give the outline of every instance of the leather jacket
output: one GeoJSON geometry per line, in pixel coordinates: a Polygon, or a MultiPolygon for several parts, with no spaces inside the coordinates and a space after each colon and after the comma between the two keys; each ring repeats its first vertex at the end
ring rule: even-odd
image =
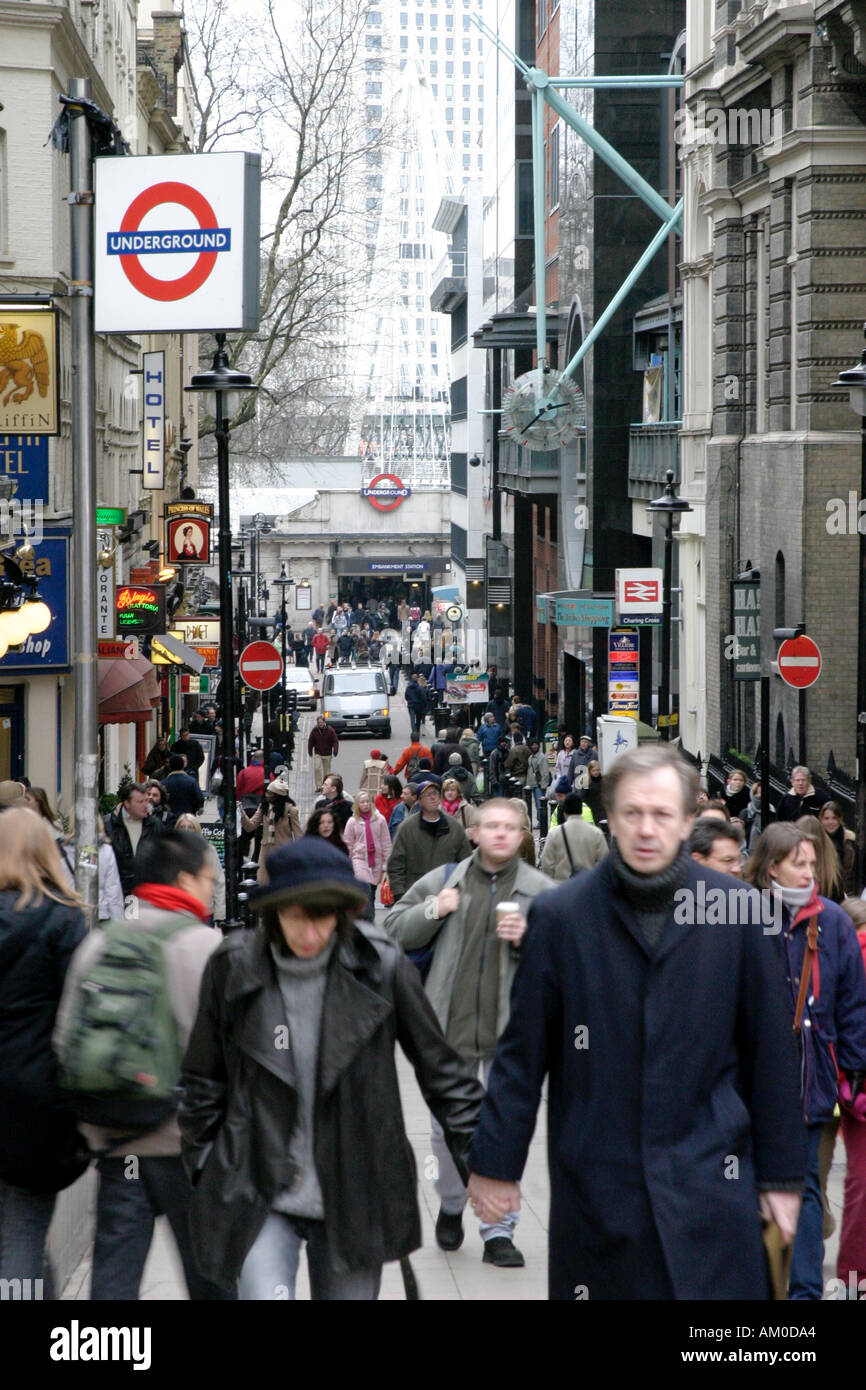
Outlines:
{"type": "MultiPolygon", "coordinates": [[[[415,968],[387,935],[368,923],[356,923],[350,940],[338,942],[329,962],[322,1017],[315,1109],[314,1157],[324,1200],[326,1238],[332,1267],[339,1271],[376,1268],[421,1246],[416,1167],[403,1122],[394,1052],[397,1041],[411,1062],[427,1105],[442,1125],[457,1167],[466,1181],[466,1156],[484,1092],[472,1070],[446,1043],[415,968]]],[[[193,1186],[190,1221],[194,1249],[201,1273],[223,1287],[232,1288],[278,1194],[296,1181],[288,1143],[295,1123],[298,1099],[291,1049],[274,1045],[287,1021],[271,952],[260,927],[254,934],[231,933],[206,965],[198,1012],[183,1067],[179,1117],[184,1161],[193,1186]]]]}

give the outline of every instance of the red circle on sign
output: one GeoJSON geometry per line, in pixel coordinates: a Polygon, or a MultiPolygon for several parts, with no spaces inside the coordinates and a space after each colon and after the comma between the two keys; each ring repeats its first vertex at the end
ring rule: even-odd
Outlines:
{"type": "Polygon", "coordinates": [[[367,494],[367,500],[377,509],[386,512],[396,509],[405,499],[402,495],[388,501],[377,500],[372,491],[378,483],[386,482],[402,489],[404,486],[399,476],[383,473],[372,478],[368,486],[370,490],[367,494]]]}
{"type": "MultiPolygon", "coordinates": [[[[131,203],[121,222],[120,232],[137,232],[143,217],[155,207],[167,203],[175,203],[186,208],[197,220],[201,230],[217,229],[218,220],[209,202],[199,191],[188,185],[177,182],[165,181],[144,190],[131,203]]],[[[136,253],[120,255],[121,267],[131,284],[145,297],[163,302],[174,301],[191,295],[205,283],[217,260],[217,252],[199,252],[194,267],[176,280],[160,280],[144,270],[136,253]]]]}
{"type": "Polygon", "coordinates": [[[822,667],[822,658],[816,643],[810,638],[804,635],[799,637],[785,640],[779,649],[778,660],[779,673],[784,681],[794,688],[803,689],[815,683],[820,675],[822,667]]]}
{"type": "Polygon", "coordinates": [[[274,644],[266,641],[256,641],[246,646],[241,655],[239,663],[239,671],[244,682],[247,686],[260,691],[269,689],[280,683],[283,671],[283,665],[280,652],[274,644]]]}

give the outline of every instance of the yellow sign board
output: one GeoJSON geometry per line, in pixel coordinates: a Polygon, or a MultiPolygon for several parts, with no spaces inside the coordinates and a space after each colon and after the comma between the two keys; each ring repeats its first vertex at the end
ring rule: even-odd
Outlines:
{"type": "Polygon", "coordinates": [[[57,314],[52,307],[21,307],[0,298],[0,434],[23,435],[56,435],[60,433],[57,334],[57,314]]]}

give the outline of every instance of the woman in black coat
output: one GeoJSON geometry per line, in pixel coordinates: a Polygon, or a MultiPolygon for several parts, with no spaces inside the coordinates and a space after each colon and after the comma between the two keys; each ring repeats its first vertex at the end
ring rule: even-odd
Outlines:
{"type": "Polygon", "coordinates": [[[306,1239],[313,1299],[376,1299],[382,1263],[403,1257],[421,1244],[415,1163],[403,1122],[394,1054],[397,1040],[411,1061],[425,1100],[443,1127],[454,1159],[462,1173],[483,1090],[469,1067],[445,1042],[415,968],[388,936],[356,918],[368,898],[345,855],[307,835],[273,851],[268,861],[269,883],[257,896],[263,919],[256,933],[232,933],[208,962],[202,984],[199,1010],[184,1063],[179,1117],[185,1164],[194,1188],[190,1220],[195,1253],[202,1274],[229,1290],[237,1281],[241,1300],[292,1299],[300,1245],[306,1239]]]}
{"type": "Polygon", "coordinates": [[[76,1179],[87,1166],[74,1119],[63,1105],[58,1091],[56,1063],[51,1040],[69,959],[86,933],[84,918],[65,876],[51,827],[28,810],[8,810],[0,818],[0,1279],[46,1279],[51,1297],[51,1276],[45,1256],[45,1242],[58,1192],[76,1179]]]}

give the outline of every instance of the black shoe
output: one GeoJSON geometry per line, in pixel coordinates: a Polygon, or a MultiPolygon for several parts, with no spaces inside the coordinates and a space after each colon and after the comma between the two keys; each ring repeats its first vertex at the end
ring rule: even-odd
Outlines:
{"type": "Polygon", "coordinates": [[[493,1264],[499,1267],[523,1267],[525,1263],[524,1256],[514,1245],[513,1241],[506,1237],[494,1237],[484,1242],[483,1262],[493,1264]]]}
{"type": "Polygon", "coordinates": [[[452,1214],[446,1213],[440,1208],[435,1230],[437,1244],[441,1250],[451,1252],[458,1250],[463,1243],[464,1235],[462,1213],[452,1214]]]}

